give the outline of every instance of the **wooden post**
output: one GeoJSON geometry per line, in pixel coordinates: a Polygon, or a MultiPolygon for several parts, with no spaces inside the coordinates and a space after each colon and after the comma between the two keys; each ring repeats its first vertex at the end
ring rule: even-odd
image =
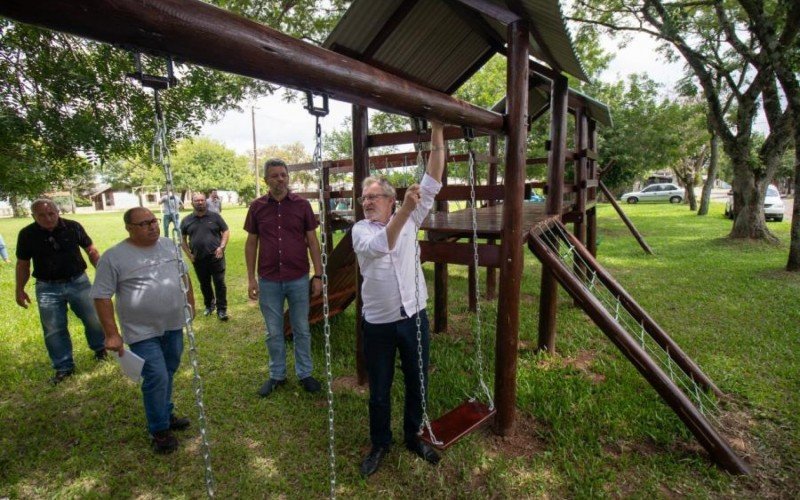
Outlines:
{"type": "Polygon", "coordinates": [[[586,213],[587,191],[586,181],[587,179],[587,159],[584,153],[588,146],[588,119],[586,115],[585,107],[581,106],[575,110],[575,147],[576,159],[574,163],[575,170],[576,202],[575,208],[578,213],[578,218],[574,224],[574,233],[576,237],[584,246],[586,242],[586,213]]]}
{"type": "Polygon", "coordinates": [[[630,231],[642,248],[647,254],[653,255],[654,253],[646,242],[641,234],[637,229],[618,204],[613,195],[604,184],[601,180],[598,185],[598,186],[630,231]]]}
{"type": "Polygon", "coordinates": [[[326,233],[326,246],[325,250],[329,256],[333,250],[333,231],[331,228],[331,213],[332,211],[330,206],[331,202],[330,194],[331,190],[330,183],[330,173],[329,168],[323,166],[323,175],[322,179],[324,196],[322,202],[322,206],[325,212],[325,219],[327,222],[326,227],[322,228],[326,233]]]}
{"type": "MultiPolygon", "coordinates": [[[[448,316],[447,312],[448,306],[448,265],[445,263],[434,263],[434,320],[433,331],[437,333],[446,333],[448,329],[448,316]]],[[[450,206],[446,200],[440,200],[435,203],[437,211],[442,211],[447,212],[450,206]]],[[[448,178],[447,167],[445,169],[442,176],[442,184],[447,186],[448,178]]],[[[447,161],[449,155],[445,154],[445,161],[447,161]]]]}
{"type": "MultiPolygon", "coordinates": [[[[597,257],[597,216],[596,207],[598,196],[597,197],[598,187],[592,187],[588,189],[587,195],[593,206],[587,213],[587,248],[593,256],[597,257]]],[[[597,124],[595,120],[590,119],[588,122],[588,149],[595,153],[595,159],[597,156],[597,133],[596,126],[597,124]]],[[[589,161],[588,170],[588,179],[599,182],[599,174],[597,160],[593,160],[589,161]]]]}
{"type": "MultiPolygon", "coordinates": [[[[566,77],[553,78],[551,97],[551,134],[548,164],[546,211],[547,215],[557,215],[561,216],[563,203],[563,189],[565,162],[568,103],[568,83],[566,77]]],[[[541,280],[539,330],[538,349],[555,352],[555,344],[557,305],[557,281],[548,266],[543,266],[541,280]]]]}
{"type": "MultiPolygon", "coordinates": [[[[496,160],[497,154],[497,136],[493,134],[489,136],[489,154],[492,159],[489,164],[488,173],[488,179],[487,184],[493,186],[497,186],[497,164],[496,160]]],[[[496,296],[496,291],[497,275],[496,268],[492,267],[487,267],[486,274],[486,300],[494,300],[496,296]]],[[[486,241],[488,245],[492,245],[496,244],[496,239],[490,239],[486,241]]],[[[488,206],[495,206],[497,201],[489,199],[488,206]]]]}
{"type": "Polygon", "coordinates": [[[497,411],[495,422],[497,434],[508,435],[512,430],[515,418],[517,359],[518,350],[519,308],[523,258],[522,251],[522,210],[526,165],[526,143],[527,133],[529,30],[521,21],[508,25],[507,116],[506,168],[504,178],[504,203],[502,241],[500,249],[500,281],[496,335],[495,400],[497,411]]]}
{"type": "MultiPolygon", "coordinates": [[[[479,271],[477,266],[473,263],[468,266],[468,308],[470,312],[475,313],[477,310],[478,295],[479,291],[476,285],[476,278],[479,271]]],[[[475,187],[478,183],[477,166],[476,164],[474,169],[473,169],[471,181],[475,187]]],[[[473,243],[474,239],[471,235],[468,242],[473,243]]],[[[477,200],[471,200],[470,203],[475,202],[476,204],[475,209],[477,209],[477,200]]]]}
{"type": "MultiPolygon", "coordinates": [[[[364,216],[363,208],[356,200],[363,194],[362,182],[369,174],[369,149],[367,145],[368,129],[368,107],[353,104],[352,109],[353,170],[353,197],[352,204],[356,221],[362,220],[364,216]]],[[[365,361],[363,353],[363,334],[361,328],[362,309],[363,305],[361,294],[362,280],[358,265],[356,265],[357,280],[356,303],[356,368],[358,384],[363,385],[368,382],[365,361]]]]}

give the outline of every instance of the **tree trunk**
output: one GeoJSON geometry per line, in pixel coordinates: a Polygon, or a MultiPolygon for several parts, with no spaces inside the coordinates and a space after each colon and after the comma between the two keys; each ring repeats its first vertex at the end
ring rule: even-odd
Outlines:
{"type": "Polygon", "coordinates": [[[800,199],[797,198],[800,191],[800,106],[794,112],[794,119],[795,123],[794,136],[795,169],[794,176],[794,195],[790,236],[790,249],[786,269],[787,271],[796,272],[800,272],[800,199]]]}
{"type": "Polygon", "coordinates": [[[19,198],[15,195],[11,195],[9,198],[9,203],[11,207],[12,211],[13,217],[25,217],[26,215],[24,209],[21,207],[19,198]]]}
{"type": "Polygon", "coordinates": [[[719,149],[719,139],[716,133],[710,128],[711,139],[710,146],[710,153],[708,171],[706,181],[703,186],[701,197],[700,206],[698,212],[699,217],[707,215],[710,203],[711,193],[716,180],[718,167],[719,149]]]}
{"type": "Polygon", "coordinates": [[[697,200],[695,192],[695,186],[694,177],[692,176],[692,181],[685,184],[686,194],[686,198],[689,205],[691,211],[697,211],[697,200]]]}

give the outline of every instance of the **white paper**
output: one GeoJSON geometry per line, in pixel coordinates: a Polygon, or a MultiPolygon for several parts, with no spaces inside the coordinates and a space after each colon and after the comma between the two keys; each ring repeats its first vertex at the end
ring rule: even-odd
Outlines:
{"type": "Polygon", "coordinates": [[[118,352],[112,351],[119,361],[123,373],[133,381],[137,383],[141,381],[141,373],[145,360],[128,349],[125,349],[124,354],[121,358],[118,352]]]}

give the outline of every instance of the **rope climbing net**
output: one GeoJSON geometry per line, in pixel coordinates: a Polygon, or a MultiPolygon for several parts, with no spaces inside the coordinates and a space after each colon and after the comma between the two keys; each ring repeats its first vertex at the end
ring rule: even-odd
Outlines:
{"type": "Polygon", "coordinates": [[[603,306],[614,319],[661,368],[689,399],[697,409],[719,427],[723,427],[717,416],[721,413],[718,401],[713,393],[705,390],[692,376],[684,371],[674,360],[668,348],[663,347],[653,338],[643,321],[637,320],[624,306],[620,297],[613,292],[603,281],[590,263],[583,258],[572,243],[563,225],[544,223],[538,227],[542,239],[550,250],[571,270],[573,275],[581,281],[585,287],[603,306]]]}

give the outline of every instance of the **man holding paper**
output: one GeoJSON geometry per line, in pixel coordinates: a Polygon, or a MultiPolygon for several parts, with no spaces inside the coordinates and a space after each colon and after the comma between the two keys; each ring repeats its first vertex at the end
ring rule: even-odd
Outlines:
{"type": "Polygon", "coordinates": [[[183,347],[182,329],[186,321],[183,286],[187,287],[188,302],[193,316],[194,302],[191,284],[184,266],[179,262],[179,251],[172,240],[159,236],[159,220],[148,209],[136,207],[125,212],[123,218],[129,237],[107,251],[98,264],[92,295],[104,331],[106,349],[116,352],[122,358],[126,355],[123,341],[133,353],[144,359],[141,387],[148,429],[151,435],[154,452],[162,454],[172,453],[179,444],[172,431],[187,429],[190,424],[189,419],[177,417],[173,412],[172,393],[173,377],[179,366],[183,347]],[[122,333],[115,320],[111,297],[116,297],[116,310],[122,333]]]}

